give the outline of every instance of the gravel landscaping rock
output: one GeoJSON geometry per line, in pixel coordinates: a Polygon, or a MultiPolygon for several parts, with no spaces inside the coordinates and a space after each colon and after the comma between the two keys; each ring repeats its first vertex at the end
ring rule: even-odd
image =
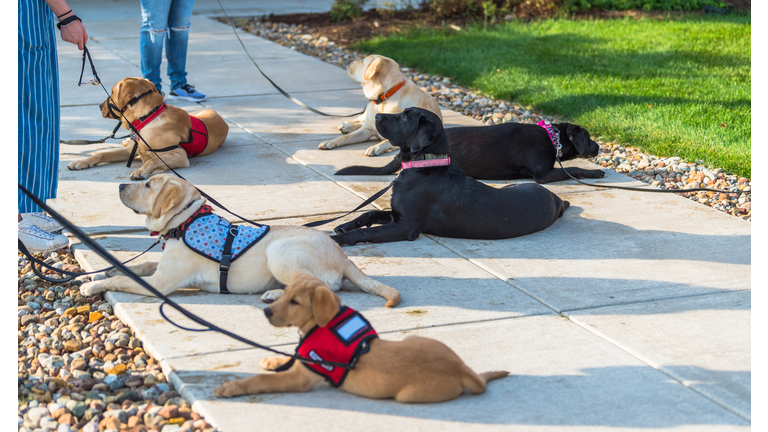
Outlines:
{"type": "MultiPolygon", "coordinates": [[[[646,154],[641,150],[621,143],[607,142],[601,137],[592,137],[600,146],[600,154],[589,161],[662,189],[682,190],[703,187],[715,189],[723,192],[682,192],[678,194],[697,202],[740,218],[751,221],[751,181],[726,172],[718,168],[703,165],[701,161],[685,161],[678,157],[662,157],[646,154]],[[734,193],[742,190],[746,193],[734,193]]],[[[408,68],[401,68],[405,75],[424,90],[436,98],[441,107],[461,113],[489,125],[511,122],[536,123],[542,119],[556,123],[569,121],[563,117],[545,115],[527,106],[486,96],[455,84],[448,78],[420,73],[408,68]]],[[[351,61],[364,58],[366,54],[345,48],[325,36],[319,36],[317,31],[302,25],[260,21],[258,17],[233,19],[236,26],[255,35],[344,68],[351,61]]],[[[272,16],[275,21],[280,16],[272,16]]]]}
{"type": "MultiPolygon", "coordinates": [[[[111,305],[99,295],[86,298],[79,293],[79,285],[89,277],[82,276],[71,282],[56,284],[45,282],[34,275],[26,258],[18,256],[18,431],[96,432],[102,430],[137,432],[157,431],[200,432],[216,432],[169,384],[156,360],[146,353],[130,328],[113,314],[111,305]],[[158,413],[172,413],[166,418],[158,413]]],[[[61,249],[36,258],[51,262],[60,262],[67,271],[82,272],[70,250],[61,249]]]]}

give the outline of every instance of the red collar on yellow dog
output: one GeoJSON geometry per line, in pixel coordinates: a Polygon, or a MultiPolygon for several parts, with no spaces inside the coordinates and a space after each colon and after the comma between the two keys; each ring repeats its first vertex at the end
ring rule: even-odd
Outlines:
{"type": "Polygon", "coordinates": [[[373,101],[375,104],[379,104],[390,98],[401,88],[406,84],[406,80],[405,80],[400,83],[383,94],[373,101]]]}
{"type": "Polygon", "coordinates": [[[147,125],[153,121],[161,114],[167,109],[167,105],[165,102],[153,109],[150,113],[145,116],[139,118],[131,123],[136,130],[139,131],[147,125]]]}

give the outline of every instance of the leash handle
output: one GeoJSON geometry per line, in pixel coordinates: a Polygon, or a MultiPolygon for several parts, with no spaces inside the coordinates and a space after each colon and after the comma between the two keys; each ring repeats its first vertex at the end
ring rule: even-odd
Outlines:
{"type": "MultiPolygon", "coordinates": [[[[67,282],[75,277],[99,273],[113,269],[115,266],[89,272],[76,273],[56,268],[42,261],[35,258],[26,247],[21,240],[18,240],[18,250],[32,263],[32,267],[38,277],[50,282],[59,283],[67,282]],[[48,279],[37,272],[34,264],[37,264],[52,271],[70,276],[70,277],[65,280],[59,279],[48,279]]],[[[149,247],[149,248],[123,263],[126,264],[138,258],[148,252],[158,244],[159,244],[161,240],[160,238],[149,247]]]]}
{"type": "Polygon", "coordinates": [[[78,85],[79,86],[90,84],[97,85],[101,84],[100,78],[98,76],[88,48],[84,44],[83,49],[83,54],[82,61],[81,72],[79,80],[78,85]],[[82,80],[84,72],[85,64],[86,56],[91,67],[93,78],[90,82],[83,83],[82,80]]]}

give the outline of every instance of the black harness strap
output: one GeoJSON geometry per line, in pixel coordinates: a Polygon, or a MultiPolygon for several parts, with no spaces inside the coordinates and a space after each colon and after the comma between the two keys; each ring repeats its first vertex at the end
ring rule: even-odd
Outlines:
{"type": "Polygon", "coordinates": [[[227,289],[227,280],[231,262],[232,252],[231,248],[234,240],[238,233],[238,228],[234,225],[230,225],[223,248],[219,271],[220,271],[220,283],[219,285],[221,294],[231,294],[227,289]]]}

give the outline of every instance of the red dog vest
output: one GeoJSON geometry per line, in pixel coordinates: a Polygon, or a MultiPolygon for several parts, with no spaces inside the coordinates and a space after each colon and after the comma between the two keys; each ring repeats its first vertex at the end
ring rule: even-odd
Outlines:
{"type": "Polygon", "coordinates": [[[377,333],[366,319],[358,312],[344,305],[335,317],[324,327],[315,327],[302,338],[296,351],[300,356],[316,360],[322,360],[350,364],[349,368],[336,367],[328,365],[301,363],[312,371],[324,377],[335,387],[339,387],[343,382],[349,370],[353,368],[359,356],[367,352],[369,348],[367,341],[378,337],[377,333]]]}
{"type": "Polygon", "coordinates": [[[199,119],[190,115],[191,127],[191,131],[190,133],[191,137],[190,141],[180,142],[179,145],[186,152],[189,157],[193,157],[198,155],[204,151],[207,146],[208,140],[208,133],[205,124],[199,119]]]}

